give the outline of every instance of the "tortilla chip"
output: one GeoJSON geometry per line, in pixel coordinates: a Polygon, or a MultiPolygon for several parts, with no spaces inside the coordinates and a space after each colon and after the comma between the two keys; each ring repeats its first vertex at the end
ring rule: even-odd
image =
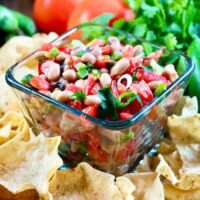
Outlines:
{"type": "Polygon", "coordinates": [[[38,200],[39,198],[39,196],[36,190],[33,189],[27,190],[23,192],[21,192],[17,194],[13,194],[6,189],[4,187],[0,186],[0,199],[3,200],[38,200]]]}
{"type": "Polygon", "coordinates": [[[191,117],[182,117],[176,116],[174,115],[168,118],[168,122],[169,132],[171,138],[173,142],[173,143],[178,144],[198,143],[200,142],[200,114],[197,114],[191,117]]]}
{"type": "Polygon", "coordinates": [[[7,84],[5,80],[5,75],[4,73],[0,75],[0,86],[1,90],[0,107],[0,116],[1,116],[5,113],[9,111],[19,111],[19,105],[16,99],[16,97],[13,91],[7,84]]]}
{"type": "Polygon", "coordinates": [[[0,145],[4,144],[5,143],[13,138],[18,134],[24,134],[25,139],[27,142],[30,138],[29,131],[29,127],[25,119],[22,114],[17,112],[11,111],[9,112],[7,112],[4,116],[0,118],[0,145]]]}
{"type": "Polygon", "coordinates": [[[163,186],[160,180],[159,175],[158,173],[154,172],[151,172],[147,173],[132,173],[124,175],[124,177],[128,178],[133,184],[136,188],[133,194],[135,200],[164,200],[164,191],[163,186]]]}
{"type": "Polygon", "coordinates": [[[189,97],[184,97],[185,99],[185,103],[182,109],[181,116],[184,117],[189,117],[194,115],[198,113],[198,102],[197,97],[191,97],[193,98],[189,97]]]}
{"type": "Polygon", "coordinates": [[[164,184],[164,188],[165,198],[167,200],[199,200],[200,198],[200,190],[182,190],[178,189],[173,186],[169,184],[164,184]]]}
{"type": "Polygon", "coordinates": [[[48,191],[48,182],[51,177],[62,163],[61,159],[58,155],[58,146],[60,142],[61,137],[45,138],[41,133],[38,137],[33,137],[30,141],[26,141],[19,135],[18,135],[8,142],[0,146],[0,185],[1,185],[11,192],[15,194],[23,191],[31,189],[35,189],[40,194],[46,194],[48,191]]]}
{"type": "Polygon", "coordinates": [[[119,191],[117,187],[114,182],[114,176],[97,170],[93,168],[89,165],[85,163],[80,163],[76,168],[67,170],[65,171],[57,171],[55,175],[50,182],[49,191],[52,195],[54,200],[58,200],[62,199],[69,200],[73,199],[84,200],[88,199],[97,200],[120,200],[122,199],[119,191]]]}
{"type": "Polygon", "coordinates": [[[57,34],[53,33],[48,34],[50,35],[42,34],[37,34],[33,37],[22,36],[18,36],[14,37],[7,42],[0,50],[0,74],[4,73],[7,69],[20,60],[38,48],[44,43],[50,42],[51,41],[57,37],[57,34]]]}
{"type": "Polygon", "coordinates": [[[131,181],[127,178],[122,176],[123,177],[119,177],[116,179],[116,183],[121,193],[122,197],[123,200],[134,200],[133,193],[134,192],[136,188],[131,181]]]}
{"type": "Polygon", "coordinates": [[[169,139],[164,138],[160,144],[159,143],[158,152],[160,154],[169,154],[175,151],[176,149],[175,143],[174,145],[169,139]]]}

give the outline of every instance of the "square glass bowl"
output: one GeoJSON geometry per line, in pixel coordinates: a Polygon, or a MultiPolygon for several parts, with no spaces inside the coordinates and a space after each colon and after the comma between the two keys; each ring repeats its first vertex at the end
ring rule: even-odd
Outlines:
{"type": "Polygon", "coordinates": [[[137,113],[127,120],[115,121],[109,121],[95,118],[84,113],[41,93],[25,85],[20,82],[23,76],[28,73],[36,74],[38,61],[35,58],[39,51],[39,49],[13,66],[7,71],[6,76],[7,83],[11,86],[16,89],[16,93],[21,102],[22,109],[26,118],[35,129],[36,134],[42,131],[47,136],[62,135],[62,141],[59,148],[60,154],[68,165],[73,166],[83,161],[87,162],[99,169],[116,175],[120,175],[128,171],[134,167],[142,157],[146,153],[161,139],[166,130],[167,117],[172,114],[177,103],[182,96],[194,68],[194,64],[190,58],[160,46],[136,37],[131,34],[115,29],[92,24],[85,24],[74,28],[65,33],[50,43],[57,46],[66,44],[75,39],[80,39],[87,42],[95,38],[103,38],[110,35],[114,36],[117,35],[120,40],[125,44],[129,44],[134,45],[139,44],[143,45],[146,53],[150,53],[161,48],[163,49],[163,55],[158,63],[164,66],[170,63],[174,64],[179,74],[179,78],[175,81],[162,93],[151,102],[145,106],[137,113]]]}

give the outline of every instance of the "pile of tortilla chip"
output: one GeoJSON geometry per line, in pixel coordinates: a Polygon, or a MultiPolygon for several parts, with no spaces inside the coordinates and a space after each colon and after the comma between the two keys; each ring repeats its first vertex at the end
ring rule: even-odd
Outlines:
{"type": "Polygon", "coordinates": [[[5,75],[5,70],[10,66],[43,44],[53,39],[57,36],[53,33],[49,35],[38,34],[32,38],[26,37],[16,37],[11,40],[0,49],[0,84],[1,88],[0,107],[0,200],[165,200],[200,200],[200,116],[197,112],[197,98],[184,97],[177,107],[176,114],[168,118],[168,123],[169,131],[167,136],[160,144],[158,150],[158,155],[150,157],[146,156],[134,173],[129,173],[119,177],[115,177],[111,174],[105,173],[95,169],[86,163],[80,163],[75,169],[59,170],[63,163],[58,154],[58,148],[61,138],[59,137],[46,138],[42,133],[36,136],[20,111],[19,106],[13,92],[7,85],[4,79],[5,75]]]}

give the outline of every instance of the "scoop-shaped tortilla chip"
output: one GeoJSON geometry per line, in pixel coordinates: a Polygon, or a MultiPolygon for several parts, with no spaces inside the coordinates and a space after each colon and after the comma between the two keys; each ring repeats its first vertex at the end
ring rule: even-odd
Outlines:
{"type": "Polygon", "coordinates": [[[114,176],[97,170],[93,168],[89,165],[85,163],[80,163],[76,168],[63,171],[57,171],[56,173],[50,182],[49,192],[52,194],[54,200],[59,200],[63,199],[68,200],[74,199],[81,200],[122,200],[121,195],[117,187],[114,182],[114,176]]]}
{"type": "Polygon", "coordinates": [[[200,190],[181,190],[177,188],[172,185],[168,184],[164,184],[164,188],[165,198],[167,200],[199,200],[200,198],[200,190]]]}
{"type": "Polygon", "coordinates": [[[30,137],[29,132],[29,127],[22,113],[15,112],[13,111],[8,111],[4,116],[0,118],[0,145],[4,144],[5,143],[13,138],[18,134],[23,134],[26,140],[29,140],[30,137]]]}
{"type": "Polygon", "coordinates": [[[164,191],[163,186],[160,180],[159,175],[160,177],[159,173],[153,172],[148,172],[146,173],[132,173],[124,175],[124,177],[128,178],[133,184],[136,188],[134,192],[133,191],[133,196],[135,200],[164,200],[164,191]]]}
{"type": "Polygon", "coordinates": [[[11,192],[15,194],[27,190],[32,189],[36,189],[39,194],[46,194],[48,191],[48,182],[51,177],[62,163],[61,159],[58,155],[58,146],[60,142],[60,137],[46,138],[41,133],[38,137],[33,137],[28,141],[24,141],[24,138],[18,135],[8,142],[0,146],[0,185],[1,185],[11,192]]]}
{"type": "Polygon", "coordinates": [[[175,144],[182,144],[195,143],[199,143],[200,141],[200,114],[196,114],[196,115],[189,117],[182,117],[176,116],[174,115],[168,118],[168,121],[169,133],[172,140],[175,144]]]}

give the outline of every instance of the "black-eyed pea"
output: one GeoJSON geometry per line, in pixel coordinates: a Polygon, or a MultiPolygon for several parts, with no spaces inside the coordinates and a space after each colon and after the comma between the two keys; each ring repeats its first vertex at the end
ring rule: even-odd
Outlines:
{"type": "Polygon", "coordinates": [[[77,78],[76,71],[72,69],[67,69],[63,72],[62,76],[63,74],[64,79],[66,79],[68,81],[75,81],[77,78]]]}
{"type": "Polygon", "coordinates": [[[84,80],[82,79],[80,79],[75,82],[75,86],[80,87],[78,88],[83,88],[84,82],[84,80]]]}
{"type": "Polygon", "coordinates": [[[148,83],[148,85],[150,89],[154,90],[163,82],[161,81],[152,81],[148,83]]]}
{"type": "Polygon", "coordinates": [[[121,44],[118,38],[113,36],[110,36],[108,39],[108,43],[109,43],[112,50],[112,51],[116,51],[121,49],[121,44]]]}
{"type": "Polygon", "coordinates": [[[82,59],[81,57],[82,62],[91,63],[89,64],[94,64],[96,62],[96,58],[93,54],[89,53],[85,53],[82,57],[82,59]]]}
{"type": "Polygon", "coordinates": [[[73,94],[73,92],[66,90],[62,91],[61,92],[57,94],[56,99],[57,100],[61,102],[65,102],[69,100],[73,94]]]}
{"type": "Polygon", "coordinates": [[[106,86],[110,86],[112,81],[111,76],[107,73],[102,73],[100,77],[100,83],[102,87],[106,86]]]}
{"type": "Polygon", "coordinates": [[[96,57],[100,56],[101,54],[102,56],[102,51],[100,47],[98,46],[96,46],[94,47],[88,51],[96,57]]]}
{"type": "Polygon", "coordinates": [[[101,98],[97,95],[90,95],[86,96],[86,97],[84,101],[84,104],[87,105],[97,105],[97,106],[101,104],[102,102],[101,98]]]}
{"type": "Polygon", "coordinates": [[[59,79],[60,75],[60,65],[52,61],[52,62],[49,63],[48,69],[46,75],[48,79],[48,80],[53,81],[57,81],[59,79]]]}
{"type": "Polygon", "coordinates": [[[168,77],[171,82],[175,81],[179,76],[178,75],[173,64],[168,64],[170,65],[166,65],[164,71],[164,73],[166,73],[168,77]]]}
{"type": "Polygon", "coordinates": [[[125,58],[120,59],[113,67],[112,67],[110,72],[111,76],[121,75],[122,74],[127,70],[130,65],[130,63],[129,59],[125,58]]]}
{"type": "Polygon", "coordinates": [[[63,52],[61,52],[57,55],[56,60],[56,61],[61,62],[63,62],[65,60],[66,56],[67,55],[63,52]]]}

